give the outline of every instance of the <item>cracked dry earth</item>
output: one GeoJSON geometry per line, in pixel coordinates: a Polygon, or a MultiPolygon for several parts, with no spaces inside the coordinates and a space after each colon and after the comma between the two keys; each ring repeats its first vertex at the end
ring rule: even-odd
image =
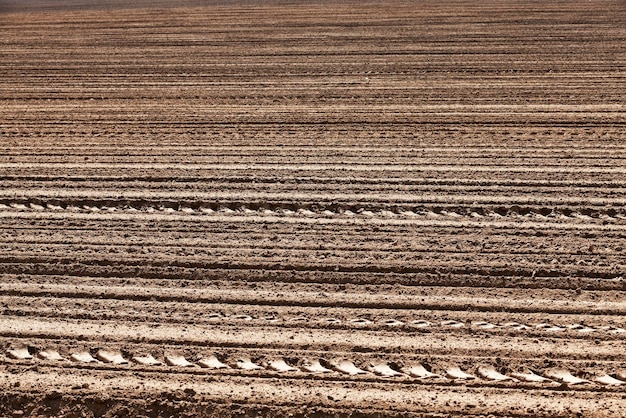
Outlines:
{"type": "Polygon", "coordinates": [[[207,2],[119,4],[29,0],[0,6],[0,415],[77,417],[254,416],[359,417],[404,416],[623,416],[626,410],[626,285],[624,281],[626,233],[626,8],[623,2],[435,1],[381,3],[343,2],[207,2]]]}

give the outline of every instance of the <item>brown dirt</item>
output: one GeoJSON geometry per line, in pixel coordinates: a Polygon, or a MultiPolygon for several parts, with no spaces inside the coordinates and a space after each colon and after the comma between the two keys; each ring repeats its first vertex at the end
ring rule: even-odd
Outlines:
{"type": "Polygon", "coordinates": [[[622,2],[434,2],[353,3],[349,2],[185,2],[175,9],[164,2],[102,3],[33,1],[1,3],[0,12],[0,416],[286,416],[622,416],[626,407],[626,256],[626,127],[624,92],[626,88],[626,9],[622,2]]]}

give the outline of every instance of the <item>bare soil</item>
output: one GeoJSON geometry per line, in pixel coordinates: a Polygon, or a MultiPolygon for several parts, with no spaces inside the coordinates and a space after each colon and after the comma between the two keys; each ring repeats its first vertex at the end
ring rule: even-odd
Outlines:
{"type": "Polygon", "coordinates": [[[417,416],[623,416],[626,406],[626,112],[626,9],[621,1],[534,1],[306,2],[159,2],[46,2],[2,2],[0,14],[0,415],[77,417],[254,416],[348,417],[417,416]]]}

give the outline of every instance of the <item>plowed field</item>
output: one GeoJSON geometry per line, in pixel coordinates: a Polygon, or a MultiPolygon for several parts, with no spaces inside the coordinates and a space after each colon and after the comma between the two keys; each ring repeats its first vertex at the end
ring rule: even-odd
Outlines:
{"type": "Polygon", "coordinates": [[[204,2],[123,4],[33,0],[0,3],[0,416],[318,416],[624,416],[626,401],[626,5],[619,1],[568,1],[254,2],[204,2]]]}

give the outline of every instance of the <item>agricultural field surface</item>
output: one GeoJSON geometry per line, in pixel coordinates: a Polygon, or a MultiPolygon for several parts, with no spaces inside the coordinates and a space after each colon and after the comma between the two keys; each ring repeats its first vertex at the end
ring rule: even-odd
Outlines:
{"type": "Polygon", "coordinates": [[[0,0],[0,417],[146,417],[191,416],[343,417],[553,416],[622,417],[626,410],[626,7],[625,1],[242,1],[176,1],[0,0]]]}

